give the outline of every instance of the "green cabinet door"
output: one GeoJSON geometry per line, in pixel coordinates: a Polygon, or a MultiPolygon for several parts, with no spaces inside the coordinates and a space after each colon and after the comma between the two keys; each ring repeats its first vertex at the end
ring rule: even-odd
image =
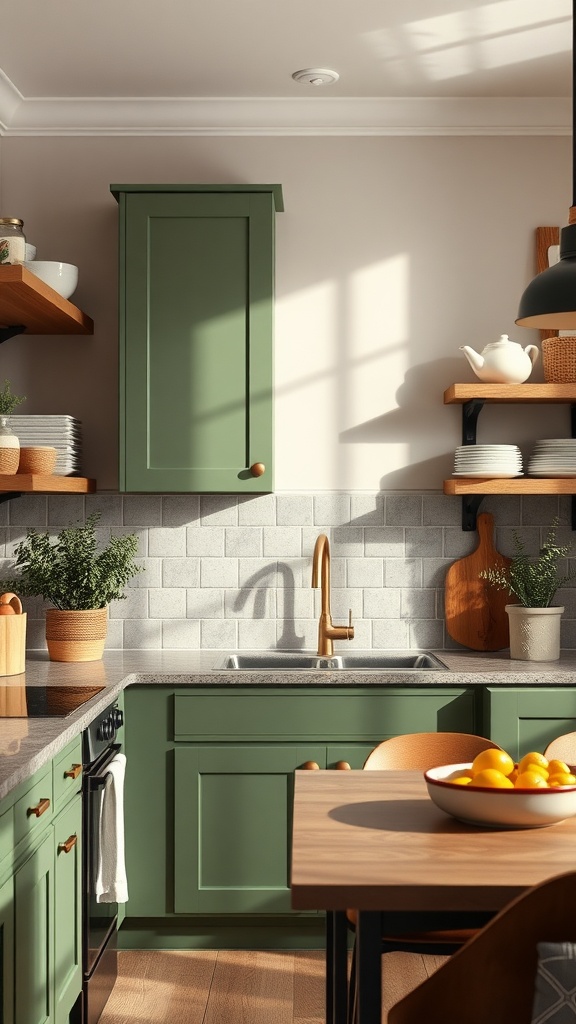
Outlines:
{"type": "Polygon", "coordinates": [[[0,1008],[2,1024],[14,1024],[14,1006],[15,986],[14,963],[14,885],[13,880],[11,876],[0,888],[0,1008]]]}
{"type": "Polygon", "coordinates": [[[498,743],[516,760],[533,749],[542,752],[550,741],[559,735],[576,730],[576,687],[544,687],[506,688],[486,687],[483,693],[483,718],[487,735],[498,743]]]}
{"type": "Polygon", "coordinates": [[[68,1024],[70,1012],[81,990],[82,984],[82,946],[81,923],[82,897],[82,860],[82,812],[81,799],[78,795],[56,818],[54,824],[55,854],[55,905],[54,938],[55,965],[54,970],[55,1002],[54,1024],[68,1024]]]}
{"type": "Polygon", "coordinates": [[[52,828],[48,828],[39,846],[18,869],[15,875],[15,1024],[54,1024],[53,984],[54,966],[54,945],[53,936],[54,914],[54,841],[52,828]]]}
{"type": "Polygon", "coordinates": [[[110,186],[120,205],[120,490],[158,492],[264,492],[273,490],[273,369],[272,362],[275,210],[282,209],[281,186],[139,186],[110,186]],[[265,471],[256,477],[249,467],[263,463],[265,471]]]}
{"type": "Polygon", "coordinates": [[[244,744],[208,747],[188,746],[177,749],[174,756],[175,784],[175,911],[181,913],[269,914],[291,912],[289,884],[291,831],[294,770],[309,760],[325,767],[326,747],[318,745],[255,746],[244,744]]]}

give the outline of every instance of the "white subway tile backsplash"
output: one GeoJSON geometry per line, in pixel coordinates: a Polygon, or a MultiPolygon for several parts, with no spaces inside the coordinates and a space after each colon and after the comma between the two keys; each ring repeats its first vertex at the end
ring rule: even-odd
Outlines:
{"type": "MultiPolygon", "coordinates": [[[[107,648],[188,649],[316,649],[321,592],[311,586],[313,548],[319,533],[327,533],[331,548],[331,609],[334,623],[345,624],[352,607],[355,640],[335,643],[335,649],[458,648],[444,630],[444,583],[448,566],[477,547],[477,533],[461,531],[461,502],[442,494],[392,493],[372,494],[162,495],[28,496],[0,505],[0,557],[5,554],[1,575],[11,576],[13,551],[29,528],[49,529],[52,534],[99,509],[102,513],[97,532],[103,543],[111,536],[135,532],[138,538],[138,562],[147,570],[130,580],[125,599],[111,602],[107,648]]],[[[536,553],[557,510],[562,518],[559,543],[572,542],[570,498],[547,497],[487,496],[481,508],[495,514],[497,548],[507,555],[513,551],[513,530],[520,526],[529,552],[536,553]]],[[[28,616],[28,648],[45,650],[45,601],[35,598],[23,600],[28,616]]],[[[576,649],[576,579],[558,594],[566,608],[562,623],[562,644],[576,649]]]]}

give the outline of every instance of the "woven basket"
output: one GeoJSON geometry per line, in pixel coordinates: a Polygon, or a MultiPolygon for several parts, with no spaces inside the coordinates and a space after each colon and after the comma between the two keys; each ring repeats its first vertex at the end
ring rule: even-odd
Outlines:
{"type": "Polygon", "coordinates": [[[29,474],[52,474],[56,464],[57,456],[57,449],[49,446],[35,446],[27,447],[25,446],[20,448],[20,455],[18,468],[18,472],[29,474]]]}
{"type": "Polygon", "coordinates": [[[0,474],[4,475],[13,475],[17,472],[19,460],[19,448],[11,447],[0,447],[0,474]]]}
{"type": "Polygon", "coordinates": [[[543,369],[545,382],[552,383],[569,383],[576,382],[576,336],[566,336],[564,337],[551,337],[542,340],[543,369]]]}
{"type": "Polygon", "coordinates": [[[107,632],[108,610],[106,607],[101,609],[74,611],[70,610],[48,609],[46,613],[46,638],[50,660],[64,662],[94,661],[102,659],[107,632]]]}

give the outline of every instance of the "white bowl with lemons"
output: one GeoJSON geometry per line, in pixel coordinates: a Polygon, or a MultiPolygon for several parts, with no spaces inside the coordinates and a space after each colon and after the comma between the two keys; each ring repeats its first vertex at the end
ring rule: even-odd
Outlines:
{"type": "Polygon", "coordinates": [[[501,829],[542,827],[556,823],[576,815],[576,777],[564,762],[550,761],[537,752],[526,753],[517,766],[507,752],[491,747],[478,755],[474,762],[447,765],[428,770],[424,774],[429,796],[438,807],[453,817],[465,823],[501,829]]]}

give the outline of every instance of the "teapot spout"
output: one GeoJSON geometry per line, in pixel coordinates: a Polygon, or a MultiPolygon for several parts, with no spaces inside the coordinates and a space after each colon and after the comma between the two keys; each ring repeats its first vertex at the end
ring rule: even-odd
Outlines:
{"type": "Polygon", "coordinates": [[[465,345],[466,346],[460,346],[460,350],[464,353],[474,371],[477,372],[481,371],[484,365],[484,358],[469,346],[465,345]]]}

